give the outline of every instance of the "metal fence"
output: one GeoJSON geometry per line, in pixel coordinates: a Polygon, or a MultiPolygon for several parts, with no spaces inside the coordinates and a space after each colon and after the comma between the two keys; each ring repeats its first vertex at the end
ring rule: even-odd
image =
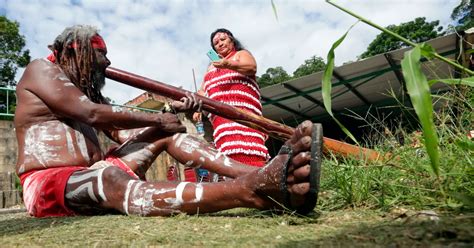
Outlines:
{"type": "Polygon", "coordinates": [[[16,88],[11,86],[7,86],[9,87],[0,87],[0,92],[2,96],[5,95],[5,99],[0,99],[0,116],[4,116],[13,117],[14,115],[14,110],[10,109],[12,101],[16,100],[15,96],[16,88]]]}
{"type": "MultiPolygon", "coordinates": [[[[15,112],[13,108],[12,110],[12,104],[14,100],[15,102],[16,96],[16,88],[14,87],[11,86],[7,87],[0,87],[0,94],[1,96],[5,95],[4,99],[0,98],[0,118],[1,116],[10,117],[14,117],[15,112]]],[[[114,106],[126,108],[136,110],[148,112],[160,112],[160,111],[152,109],[143,108],[132,106],[116,104],[112,103],[111,105],[114,106]]]]}

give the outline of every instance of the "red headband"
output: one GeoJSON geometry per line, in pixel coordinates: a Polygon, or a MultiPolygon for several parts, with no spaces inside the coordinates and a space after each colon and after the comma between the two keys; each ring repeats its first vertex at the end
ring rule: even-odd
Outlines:
{"type": "MultiPolygon", "coordinates": [[[[93,48],[99,48],[106,49],[106,45],[105,42],[102,37],[98,35],[94,35],[91,39],[91,44],[93,48]]],[[[47,59],[53,63],[55,64],[57,51],[56,50],[48,56],[47,59]]],[[[77,48],[78,46],[76,42],[73,42],[70,47],[73,48],[77,48]]]]}
{"type": "MultiPolygon", "coordinates": [[[[106,45],[104,40],[103,40],[101,36],[97,35],[95,35],[91,38],[90,43],[91,41],[92,48],[99,48],[106,49],[106,45]]],[[[71,48],[77,48],[78,46],[76,42],[74,42],[71,44],[71,48]]]]}

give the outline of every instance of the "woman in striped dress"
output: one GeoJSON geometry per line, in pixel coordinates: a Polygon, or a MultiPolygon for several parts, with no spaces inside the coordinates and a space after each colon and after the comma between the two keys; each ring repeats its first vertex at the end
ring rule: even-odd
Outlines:
{"type": "MultiPolygon", "coordinates": [[[[199,92],[199,93],[208,97],[214,100],[222,102],[257,115],[262,115],[262,106],[260,100],[260,91],[255,77],[256,71],[256,62],[253,56],[247,50],[243,49],[240,43],[232,34],[228,29],[218,29],[211,34],[211,46],[219,55],[222,59],[211,63],[204,77],[204,81],[199,92]]],[[[217,149],[224,154],[233,159],[251,166],[262,167],[269,158],[268,150],[265,146],[266,134],[256,130],[221,117],[211,114],[209,117],[214,129],[213,137],[217,149]]],[[[198,122],[201,118],[201,113],[195,113],[194,120],[198,122]]]]}

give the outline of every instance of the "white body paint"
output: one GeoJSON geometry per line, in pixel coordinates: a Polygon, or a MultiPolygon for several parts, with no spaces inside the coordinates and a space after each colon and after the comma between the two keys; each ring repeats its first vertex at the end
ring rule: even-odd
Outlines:
{"type": "Polygon", "coordinates": [[[119,139],[124,140],[128,140],[126,139],[130,138],[131,134],[133,133],[132,130],[120,130],[119,129],[118,134],[119,139]]]}
{"type": "Polygon", "coordinates": [[[142,142],[137,142],[139,143],[135,143],[127,144],[122,146],[118,149],[121,159],[128,162],[135,162],[136,164],[141,166],[152,162],[151,159],[155,156],[153,152],[151,150],[155,148],[155,145],[150,143],[142,142]]]}
{"type": "Polygon", "coordinates": [[[189,182],[180,182],[176,188],[176,193],[175,197],[177,198],[166,198],[165,201],[166,202],[170,204],[171,204],[170,208],[175,208],[180,207],[183,203],[183,194],[185,187],[189,182]]]}
{"type": "Polygon", "coordinates": [[[129,209],[128,204],[130,192],[133,185],[139,181],[131,180],[127,183],[127,186],[124,197],[123,205],[123,209],[126,214],[129,215],[129,209]]]}
{"type": "Polygon", "coordinates": [[[95,195],[93,191],[93,185],[91,181],[95,178],[97,179],[97,187],[99,196],[103,202],[107,201],[104,191],[103,186],[103,180],[102,176],[104,171],[107,168],[103,168],[99,169],[91,170],[79,176],[71,176],[68,181],[68,184],[79,183],[83,181],[90,181],[77,188],[77,189],[66,194],[66,198],[73,199],[86,188],[88,194],[90,198],[97,202],[99,202],[95,195]]]}
{"type": "Polygon", "coordinates": [[[82,129],[80,125],[78,124],[74,124],[73,127],[76,139],[76,143],[79,148],[81,154],[86,161],[89,161],[89,158],[87,146],[84,135],[82,133],[82,129]]]}
{"type": "Polygon", "coordinates": [[[157,189],[155,185],[137,180],[132,180],[128,182],[125,193],[123,204],[122,203],[124,211],[127,215],[134,214],[145,216],[157,211],[170,212],[180,212],[179,210],[185,202],[183,198],[185,188],[189,184],[195,186],[195,198],[188,202],[193,203],[197,203],[202,200],[204,192],[204,188],[202,184],[194,184],[187,182],[182,182],[177,185],[176,188],[165,188],[157,189]],[[175,198],[170,197],[166,198],[160,195],[168,194],[169,195],[174,193],[175,198]],[[162,207],[158,207],[160,201],[166,204],[162,207]]]}
{"type": "Polygon", "coordinates": [[[66,135],[67,148],[70,155],[75,157],[76,152],[74,146],[70,132],[67,131],[69,127],[64,124],[62,124],[64,128],[66,135]]]}
{"type": "Polygon", "coordinates": [[[123,112],[123,108],[116,106],[112,106],[112,112],[123,112]]]}
{"type": "Polygon", "coordinates": [[[45,124],[36,124],[29,127],[25,134],[25,143],[24,152],[26,159],[26,163],[33,162],[29,160],[35,158],[43,167],[47,167],[48,162],[53,161],[59,161],[60,159],[58,153],[62,148],[59,141],[57,146],[51,141],[58,141],[61,139],[61,135],[50,134],[53,133],[60,133],[52,131],[52,129],[56,129],[59,127],[45,124]]]}
{"type": "Polygon", "coordinates": [[[97,198],[95,196],[93,190],[93,184],[92,182],[88,182],[83,184],[73,191],[69,192],[65,195],[66,198],[73,199],[77,197],[77,195],[81,193],[84,189],[88,191],[87,192],[90,198],[96,202],[99,202],[97,198]]]}
{"type": "MultiPolygon", "coordinates": [[[[199,157],[200,162],[204,163],[206,158],[213,162],[220,158],[220,157],[224,157],[224,166],[232,167],[232,163],[230,158],[226,156],[222,153],[216,150],[209,151],[201,147],[200,141],[196,140],[191,137],[188,137],[188,134],[175,134],[172,139],[175,140],[175,146],[183,151],[187,153],[191,153],[197,150],[201,155],[200,159],[199,157]]],[[[188,165],[188,163],[185,164],[188,165]]]]}
{"type": "Polygon", "coordinates": [[[68,82],[70,82],[69,78],[64,74],[60,73],[62,74],[59,74],[52,79],[54,80],[58,80],[68,82]]]}
{"type": "Polygon", "coordinates": [[[156,197],[157,195],[164,194],[175,191],[175,188],[167,188],[157,189],[151,184],[147,184],[144,182],[136,180],[132,180],[128,182],[123,204],[124,211],[128,214],[137,214],[143,216],[149,215],[153,211],[169,211],[169,208],[160,208],[156,207],[158,200],[153,200],[153,198],[158,199],[161,197],[156,197]]]}
{"type": "Polygon", "coordinates": [[[185,138],[187,139],[183,139],[179,147],[181,148],[181,150],[185,152],[190,154],[194,151],[199,148],[201,143],[191,138],[185,138]]]}
{"type": "Polygon", "coordinates": [[[188,136],[188,134],[184,134],[178,133],[173,136],[173,140],[175,141],[175,146],[179,148],[184,139],[188,136]]]}
{"type": "Polygon", "coordinates": [[[84,96],[80,96],[79,99],[81,102],[90,102],[89,98],[87,96],[83,95],[84,96]]]}
{"type": "Polygon", "coordinates": [[[203,189],[203,185],[201,183],[197,183],[199,184],[196,184],[195,195],[195,199],[192,201],[195,203],[200,202],[202,198],[204,190],[203,189]]]}
{"type": "Polygon", "coordinates": [[[98,191],[99,195],[105,203],[107,200],[107,199],[105,195],[103,184],[103,173],[106,168],[105,168],[97,170],[99,171],[99,172],[97,176],[98,178],[98,191]]]}
{"type": "Polygon", "coordinates": [[[25,172],[25,165],[21,165],[18,171],[19,171],[20,175],[21,174],[25,172]]]}

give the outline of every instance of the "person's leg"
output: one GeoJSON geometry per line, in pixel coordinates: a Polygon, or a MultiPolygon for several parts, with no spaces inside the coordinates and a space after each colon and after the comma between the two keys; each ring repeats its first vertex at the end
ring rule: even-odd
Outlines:
{"type": "Polygon", "coordinates": [[[258,170],[254,170],[233,180],[216,183],[150,183],[132,179],[132,177],[117,167],[108,167],[74,173],[70,178],[66,187],[65,198],[67,203],[72,209],[81,213],[87,213],[94,208],[109,209],[114,209],[127,214],[150,215],[160,215],[164,216],[176,213],[183,212],[191,214],[211,212],[238,207],[248,207],[262,209],[278,208],[280,204],[274,201],[297,207],[305,203],[310,188],[309,175],[310,171],[309,164],[311,159],[310,152],[311,147],[314,143],[310,136],[312,129],[311,123],[306,123],[297,128],[293,137],[285,143],[289,153],[283,152],[277,156],[264,167],[258,170]],[[290,203],[285,202],[285,194],[288,190],[290,203]]]}
{"type": "Polygon", "coordinates": [[[113,151],[110,155],[119,158],[131,168],[136,174],[142,178],[155,159],[162,151],[166,151],[181,163],[188,167],[198,168],[200,167],[227,177],[233,178],[247,173],[256,169],[229,158],[225,156],[206,142],[191,135],[183,133],[171,135],[163,132],[156,128],[146,128],[135,136],[126,141],[119,147],[113,151]]]}
{"type": "Polygon", "coordinates": [[[116,211],[129,215],[152,216],[167,216],[179,213],[186,213],[190,214],[211,212],[238,207],[257,207],[250,199],[251,192],[250,188],[234,180],[220,183],[205,183],[169,182],[151,183],[135,179],[117,167],[111,166],[103,168],[88,170],[74,173],[70,178],[65,191],[65,201],[67,206],[77,214],[90,215],[109,213],[116,211]]]}

